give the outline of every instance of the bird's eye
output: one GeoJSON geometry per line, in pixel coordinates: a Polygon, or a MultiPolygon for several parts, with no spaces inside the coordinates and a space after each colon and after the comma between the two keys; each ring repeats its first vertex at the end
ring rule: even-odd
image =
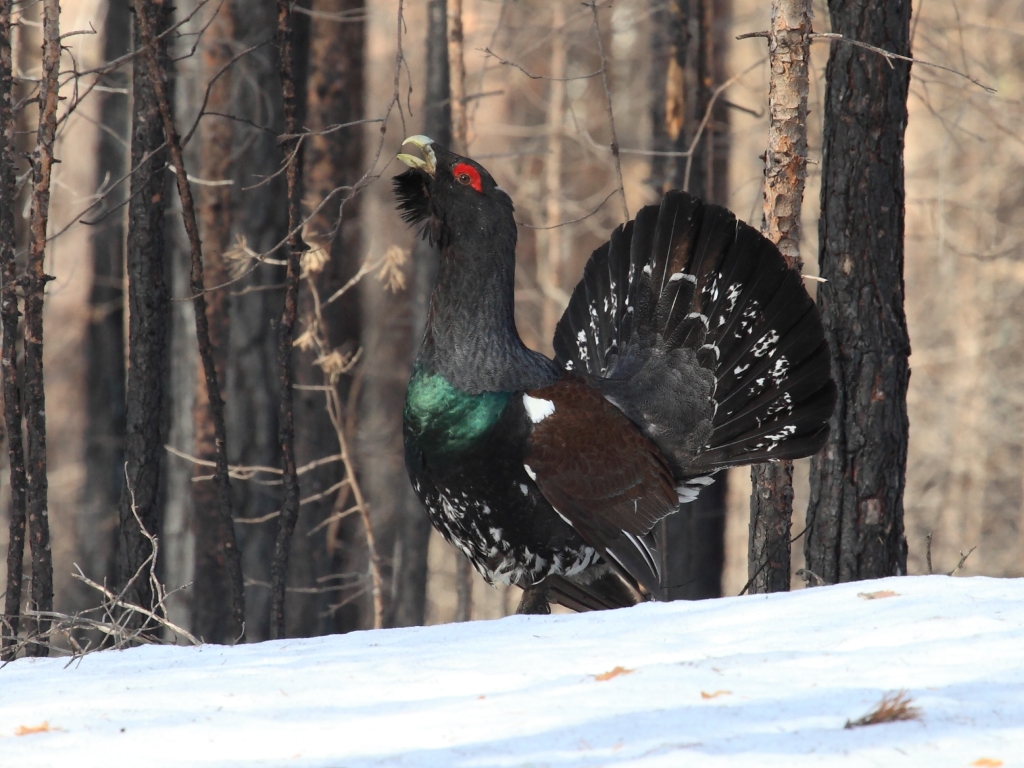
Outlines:
{"type": "Polygon", "coordinates": [[[482,181],[479,171],[474,167],[468,163],[461,162],[452,167],[452,177],[459,183],[470,187],[478,192],[482,192],[482,181]]]}

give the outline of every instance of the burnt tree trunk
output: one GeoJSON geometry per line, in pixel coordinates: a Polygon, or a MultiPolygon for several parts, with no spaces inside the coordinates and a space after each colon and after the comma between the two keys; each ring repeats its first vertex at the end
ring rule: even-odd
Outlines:
{"type": "Polygon", "coordinates": [[[279,436],[282,464],[282,498],[275,552],[271,572],[271,637],[276,639],[285,637],[285,605],[289,558],[294,530],[299,513],[300,493],[295,457],[293,393],[293,331],[297,316],[301,253],[304,249],[299,229],[301,216],[302,176],[302,154],[299,133],[301,115],[296,83],[293,50],[293,26],[291,4],[286,0],[278,0],[277,43],[286,137],[282,144],[287,190],[288,234],[285,252],[286,270],[284,299],[278,327],[279,436]]]}
{"type": "MultiPolygon", "coordinates": [[[[726,205],[728,176],[728,115],[723,101],[716,102],[690,157],[686,155],[698,134],[716,84],[725,79],[725,22],[731,11],[731,3],[708,0],[672,0],[667,4],[657,3],[653,24],[655,33],[651,88],[653,96],[653,150],[680,155],[653,157],[650,183],[660,194],[672,189],[684,189],[713,203],[726,205]]],[[[661,555],[665,595],[666,599],[701,599],[721,596],[721,580],[724,567],[727,473],[723,472],[696,499],[659,523],[655,533],[661,555]]]]}
{"type": "MultiPolygon", "coordinates": [[[[193,632],[208,642],[223,643],[235,639],[230,634],[230,616],[222,609],[230,600],[230,586],[226,566],[217,483],[208,479],[192,483],[195,541],[195,581],[193,589],[193,632]]],[[[224,253],[231,247],[233,207],[231,186],[204,184],[198,187],[198,214],[204,248],[204,274],[207,285],[214,286],[229,282],[224,253]]],[[[224,69],[231,59],[234,42],[234,4],[229,2],[221,6],[204,34],[201,47],[203,82],[210,83],[206,112],[232,115],[232,69],[224,69]]],[[[230,181],[233,152],[233,121],[210,114],[202,119],[199,131],[199,176],[207,182],[230,181]]],[[[206,301],[211,345],[218,381],[225,383],[229,332],[229,289],[208,291],[206,301]]],[[[217,451],[215,431],[204,372],[200,367],[196,372],[196,391],[193,407],[194,455],[202,460],[215,461],[217,451]]],[[[210,477],[209,466],[196,465],[194,475],[210,477]]]]}
{"type": "MultiPolygon", "coordinates": [[[[429,519],[414,493],[403,466],[397,470],[401,475],[394,480],[396,491],[396,527],[392,578],[394,597],[387,620],[387,626],[420,626],[425,620],[428,548],[431,528],[429,519]]],[[[449,72],[446,0],[429,0],[427,6],[426,75],[423,132],[445,147],[451,144],[451,112],[449,96],[449,72]]],[[[426,322],[428,307],[438,268],[439,250],[425,239],[416,239],[412,249],[408,293],[409,318],[410,364],[414,361],[426,322]]]]}
{"type": "MultiPolygon", "coordinates": [[[[366,39],[365,4],[364,0],[317,0],[314,10],[347,14],[352,20],[336,24],[315,23],[307,31],[304,50],[294,49],[308,61],[308,76],[296,76],[297,95],[306,114],[304,122],[314,132],[360,120],[364,115],[364,50],[366,39]]],[[[331,524],[310,536],[309,531],[320,522],[352,505],[351,489],[345,486],[321,501],[305,505],[299,517],[289,580],[296,586],[311,586],[319,579],[342,572],[366,574],[368,561],[362,524],[356,514],[331,524]]],[[[358,197],[345,202],[339,230],[341,200],[350,196],[343,191],[311,219],[307,229],[328,256],[319,271],[312,270],[307,277],[321,299],[325,301],[357,274],[361,259],[358,197]]],[[[308,138],[302,171],[309,200],[319,202],[341,185],[355,184],[363,170],[362,128],[353,126],[308,138]]],[[[351,599],[360,586],[354,583],[352,589],[313,595],[292,594],[289,599],[295,617],[289,620],[289,634],[316,634],[348,631],[373,626],[369,600],[351,599]]],[[[337,352],[343,359],[357,352],[362,326],[357,289],[343,295],[339,300],[321,307],[318,318],[311,291],[302,290],[299,311],[303,329],[315,328],[326,344],[323,353],[337,352]]],[[[326,411],[328,393],[306,389],[295,392],[296,454],[300,464],[340,453],[338,438],[326,411]]],[[[343,402],[355,407],[350,376],[330,377],[316,362],[316,347],[303,350],[296,358],[296,381],[304,386],[334,387],[343,402]]],[[[332,461],[301,476],[304,496],[324,492],[345,478],[344,464],[332,461]]],[[[354,426],[355,420],[347,413],[346,423],[354,426]]],[[[323,583],[337,585],[346,583],[336,579],[323,583]]]]}
{"type": "MultiPolygon", "coordinates": [[[[768,40],[770,70],[768,147],[765,156],[765,176],[762,233],[777,245],[790,268],[801,270],[799,250],[801,208],[806,177],[808,72],[812,12],[810,0],[774,0],[768,40]]],[[[782,460],[755,465],[751,469],[752,487],[748,563],[749,590],[753,593],[788,591],[790,587],[792,506],[794,493],[792,461],[782,460]]]]}
{"type": "MultiPolygon", "coordinates": [[[[124,483],[125,396],[124,311],[124,188],[120,186],[89,218],[96,222],[91,229],[92,272],[86,345],[86,391],[87,405],[84,453],[85,481],[76,521],[82,569],[93,580],[115,579],[114,556],[117,538],[117,511],[124,483]]],[[[126,174],[130,131],[129,93],[102,92],[94,95],[99,101],[99,120],[104,129],[98,132],[96,189],[105,189],[126,174]]],[[[128,53],[131,46],[131,16],[128,0],[111,0],[103,24],[105,61],[111,61],[128,53]]],[[[128,68],[120,68],[101,77],[103,87],[127,90],[131,83],[128,68]]],[[[81,588],[78,603],[83,609],[95,602],[95,593],[81,588]]]]}
{"type": "Polygon", "coordinates": [[[0,321],[2,325],[2,373],[5,423],[10,465],[11,505],[5,609],[6,619],[1,628],[3,653],[0,658],[9,659],[14,651],[19,629],[22,595],[22,577],[26,524],[26,482],[22,426],[21,393],[17,362],[17,343],[19,319],[18,298],[15,288],[17,283],[15,211],[16,201],[16,120],[13,112],[14,100],[13,61],[11,16],[14,0],[3,0],[0,4],[0,277],[2,288],[0,299],[0,321]]]}
{"type": "MultiPolygon", "coordinates": [[[[167,344],[171,305],[164,271],[165,257],[164,211],[167,192],[167,151],[161,148],[166,138],[147,56],[138,54],[132,64],[133,120],[132,124],[130,201],[128,214],[127,257],[129,317],[129,362],[126,405],[125,468],[126,483],[120,499],[117,580],[121,587],[129,585],[124,597],[130,602],[149,608],[153,599],[148,578],[135,576],[153,550],[140,525],[155,536],[160,530],[159,484],[164,440],[165,407],[163,389],[168,367],[167,344]]],[[[169,4],[149,3],[145,7],[151,27],[158,32],[166,29],[170,16],[169,4]]],[[[156,42],[156,56],[163,68],[170,65],[163,37],[156,42]]],[[[138,16],[133,14],[134,50],[144,47],[138,16]]]]}
{"type": "MultiPolygon", "coordinates": [[[[280,266],[263,264],[232,286],[226,413],[228,430],[231,435],[231,463],[243,465],[280,466],[278,435],[277,325],[283,294],[283,270],[280,266]]],[[[235,84],[232,113],[252,122],[235,122],[234,129],[235,160],[231,163],[238,195],[234,226],[255,253],[264,253],[285,238],[287,231],[286,183],[280,171],[281,148],[277,138],[284,130],[277,52],[269,43],[234,64],[235,84]]],[[[270,638],[270,571],[275,545],[277,519],[271,515],[281,508],[279,487],[251,481],[234,483],[235,508],[239,517],[265,521],[236,526],[248,584],[246,590],[246,635],[252,642],[270,638]]],[[[277,0],[261,0],[245,4],[245,12],[235,15],[237,45],[243,50],[265,39],[276,26],[277,0]]]]}
{"type": "MultiPolygon", "coordinates": [[[[833,354],[833,372],[839,395],[828,442],[812,462],[808,528],[805,544],[807,567],[829,584],[906,573],[907,546],[904,534],[903,507],[908,430],[907,397],[910,346],[904,309],[903,250],[905,198],[903,156],[910,68],[909,62],[889,61],[875,53],[841,42],[833,42],[827,70],[819,243],[820,274],[829,281],[820,286],[818,296],[826,334],[833,354]]],[[[829,0],[833,32],[902,55],[909,55],[910,0],[829,0]]]]}
{"type": "MultiPolygon", "coordinates": [[[[48,491],[43,353],[43,311],[45,286],[49,278],[43,269],[49,216],[50,190],[57,120],[58,78],[60,59],[59,0],[44,0],[42,72],[38,100],[40,110],[32,172],[29,252],[24,284],[25,298],[24,346],[25,354],[24,403],[26,432],[27,516],[28,534],[32,555],[31,607],[36,611],[47,612],[53,609],[53,574],[48,515],[48,491]]],[[[41,639],[27,649],[30,655],[47,656],[49,651],[48,641],[43,639],[50,625],[49,619],[39,618],[35,624],[41,639]]]]}
{"type": "MultiPolygon", "coordinates": [[[[225,566],[228,576],[231,610],[233,621],[232,633],[239,640],[244,640],[245,630],[244,590],[240,556],[235,535],[227,451],[227,439],[223,401],[212,348],[207,311],[202,248],[194,200],[183,155],[182,146],[174,121],[172,102],[165,83],[166,71],[160,58],[156,31],[145,0],[135,0],[134,4],[143,50],[164,129],[169,157],[172,162],[184,228],[188,237],[190,254],[190,288],[195,314],[197,344],[204,371],[216,446],[215,479],[217,486],[225,566]]],[[[219,286],[210,286],[215,291],[219,286]]]]}

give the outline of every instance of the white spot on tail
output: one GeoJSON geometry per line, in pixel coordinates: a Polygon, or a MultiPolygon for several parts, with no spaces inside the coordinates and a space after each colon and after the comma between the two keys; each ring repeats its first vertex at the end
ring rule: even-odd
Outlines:
{"type": "Polygon", "coordinates": [[[537,424],[555,412],[555,404],[551,401],[532,397],[524,393],[523,401],[527,414],[533,424],[537,424]]]}
{"type": "Polygon", "coordinates": [[[533,471],[529,466],[524,464],[524,468],[529,477],[536,482],[536,475],[533,471]]]}
{"type": "Polygon", "coordinates": [[[771,329],[766,333],[752,346],[752,351],[755,356],[759,358],[768,355],[769,357],[773,355],[775,350],[776,345],[780,338],[779,334],[775,329],[771,329]]]}
{"type": "Polygon", "coordinates": [[[741,283],[736,282],[731,284],[727,289],[726,296],[727,306],[723,309],[723,314],[727,315],[731,313],[735,307],[743,287],[741,283]]]}

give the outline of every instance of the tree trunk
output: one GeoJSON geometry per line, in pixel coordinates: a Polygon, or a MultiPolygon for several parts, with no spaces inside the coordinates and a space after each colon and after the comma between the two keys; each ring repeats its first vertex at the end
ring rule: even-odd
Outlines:
{"type": "MultiPolygon", "coordinates": [[[[691,156],[686,156],[699,132],[715,85],[725,79],[725,23],[731,12],[731,3],[708,0],[672,0],[669,4],[657,3],[653,24],[655,34],[651,87],[653,97],[653,150],[680,155],[653,157],[650,183],[660,194],[672,189],[684,189],[711,202],[726,205],[728,176],[728,114],[723,102],[716,103],[691,156]]],[[[727,473],[723,472],[693,502],[681,506],[679,511],[660,522],[655,531],[661,556],[664,596],[668,599],[701,599],[721,596],[721,579],[724,565],[727,473]]]]}
{"type": "Polygon", "coordinates": [[[19,321],[18,298],[14,288],[17,280],[15,211],[16,201],[16,120],[13,112],[14,94],[11,14],[14,0],[1,0],[0,5],[0,267],[3,291],[0,297],[0,320],[2,324],[2,371],[5,423],[10,465],[11,507],[7,561],[7,574],[5,611],[6,620],[0,630],[2,637],[2,659],[8,660],[14,651],[19,629],[22,597],[22,577],[26,524],[26,482],[22,426],[21,393],[17,363],[17,338],[19,321]]]}
{"type": "MultiPolygon", "coordinates": [[[[812,461],[811,489],[805,550],[808,568],[829,583],[906,573],[907,544],[904,536],[903,507],[908,429],[906,398],[909,376],[909,340],[904,310],[903,251],[905,191],[903,161],[910,65],[842,42],[833,42],[827,70],[819,243],[820,274],[826,279],[818,294],[826,335],[833,353],[833,372],[839,395],[828,443],[812,461]]],[[[833,32],[902,55],[909,55],[910,0],[831,0],[829,4],[833,32]]]]}
{"type": "MultiPolygon", "coordinates": [[[[197,596],[194,589],[174,590],[195,582],[195,541],[192,479],[195,473],[194,463],[169,453],[164,454],[162,504],[161,575],[170,592],[166,602],[168,618],[177,625],[196,630],[193,609],[197,596]]],[[[171,307],[171,327],[169,333],[169,356],[172,361],[167,381],[168,444],[180,452],[191,454],[194,449],[194,408],[198,354],[195,339],[195,316],[192,301],[173,301],[171,307]]],[[[205,89],[200,56],[188,55],[206,19],[195,11],[198,0],[184,0],[175,4],[174,19],[181,34],[169,40],[170,56],[178,62],[175,70],[174,107],[183,124],[190,124],[199,108],[205,89]]],[[[165,213],[167,240],[165,268],[171,296],[181,298],[190,296],[190,251],[185,231],[175,224],[181,221],[180,201],[169,189],[165,213]]],[[[192,141],[185,149],[188,168],[199,166],[199,141],[192,141]]]]}
{"type": "Polygon", "coordinates": [[[297,316],[301,253],[304,249],[300,232],[302,185],[302,150],[298,134],[301,126],[293,57],[293,26],[291,4],[286,0],[278,0],[277,41],[279,60],[279,75],[282,91],[286,138],[282,143],[287,189],[288,229],[287,245],[284,250],[286,263],[285,294],[278,327],[279,439],[282,463],[282,497],[275,551],[271,572],[271,637],[277,639],[285,637],[285,604],[289,557],[300,504],[300,494],[295,457],[293,393],[293,332],[297,316]]]}
{"type": "MultiPolygon", "coordinates": [[[[263,264],[232,287],[226,416],[231,436],[231,463],[242,465],[281,466],[278,438],[277,320],[280,315],[284,271],[280,266],[263,264]]],[[[234,125],[236,160],[231,164],[239,195],[234,225],[253,252],[263,253],[281,241],[287,233],[286,183],[281,173],[281,149],[276,137],[285,131],[276,49],[268,44],[235,63],[236,83],[255,83],[255,87],[236,87],[232,113],[270,130],[263,130],[241,121],[234,125]]],[[[248,581],[246,593],[247,635],[251,642],[270,638],[270,574],[278,521],[270,516],[280,508],[280,488],[250,481],[234,483],[235,508],[239,517],[265,521],[236,526],[248,581]]],[[[245,3],[245,12],[235,15],[237,45],[243,49],[263,40],[276,25],[277,0],[261,0],[245,3]]]]}
{"type": "MultiPolygon", "coordinates": [[[[223,607],[230,601],[217,485],[211,479],[192,483],[195,542],[195,581],[193,589],[193,632],[208,642],[223,643],[233,640],[229,627],[230,617],[223,607]]],[[[203,36],[200,50],[202,82],[210,84],[206,112],[232,114],[232,69],[226,67],[232,57],[234,41],[234,4],[229,2],[220,6],[203,36]]],[[[225,256],[230,247],[234,212],[231,185],[198,185],[199,219],[204,247],[204,270],[207,286],[226,284],[229,278],[225,256]]],[[[210,115],[204,118],[199,127],[199,177],[208,181],[230,181],[233,152],[233,120],[210,115]]],[[[210,338],[218,380],[225,383],[229,332],[229,294],[227,289],[209,291],[206,296],[210,338]]],[[[201,368],[197,368],[193,416],[194,455],[207,462],[216,459],[216,440],[205,376],[201,368]]],[[[195,465],[195,476],[210,476],[209,466],[195,465]]]]}
{"type": "MultiPolygon", "coordinates": [[[[129,317],[129,363],[126,406],[125,469],[126,485],[120,498],[117,583],[123,587],[130,584],[125,594],[127,601],[149,608],[154,600],[146,574],[133,578],[153,551],[139,524],[155,536],[160,530],[159,483],[165,431],[163,387],[167,374],[167,339],[170,320],[170,301],[164,273],[165,253],[164,211],[167,192],[167,151],[159,150],[165,139],[157,96],[153,86],[148,57],[139,54],[133,61],[133,116],[130,166],[136,170],[131,177],[127,250],[129,317]]],[[[170,15],[169,5],[152,3],[146,7],[151,27],[159,32],[167,27],[170,15]]],[[[157,42],[157,55],[163,67],[170,65],[164,40],[157,42]]],[[[133,14],[135,51],[143,47],[138,17],[133,14]]]]}
{"type": "MultiPolygon", "coordinates": [[[[26,434],[27,514],[28,534],[32,555],[31,605],[35,611],[46,612],[53,610],[53,573],[48,514],[48,490],[44,378],[43,363],[43,312],[45,285],[49,278],[43,269],[49,217],[51,175],[57,122],[58,78],[60,59],[59,0],[44,0],[42,74],[38,96],[39,112],[36,148],[33,156],[29,254],[25,277],[25,312],[24,335],[25,364],[24,399],[26,434]]],[[[50,625],[49,619],[37,619],[36,626],[41,639],[29,648],[29,655],[46,656],[49,651],[48,641],[42,640],[50,625]]]]}
{"type": "MultiPolygon", "coordinates": [[[[97,222],[91,229],[92,270],[86,345],[86,391],[87,405],[84,453],[85,482],[75,522],[80,549],[80,568],[96,582],[115,577],[113,554],[116,548],[117,510],[124,483],[125,385],[124,332],[124,202],[126,196],[121,188],[89,217],[97,222]]],[[[97,162],[95,187],[100,190],[125,175],[129,134],[129,94],[108,92],[94,94],[99,101],[99,119],[104,129],[98,132],[97,162]]],[[[128,0],[114,0],[109,3],[103,25],[105,61],[111,61],[128,53],[131,45],[131,17],[128,0]]],[[[126,91],[130,85],[129,69],[122,68],[101,77],[101,85],[126,91]]],[[[83,609],[95,603],[95,592],[79,587],[77,603],[83,609]]]]}
{"type": "MultiPolygon", "coordinates": [[[[318,23],[307,26],[301,50],[295,43],[294,56],[303,56],[301,76],[296,65],[296,92],[306,116],[299,123],[316,132],[362,119],[364,106],[363,62],[366,32],[364,0],[317,0],[313,10],[352,16],[351,21],[318,23]]],[[[310,534],[311,529],[353,503],[349,488],[341,488],[319,501],[303,505],[296,528],[288,584],[304,589],[319,584],[336,587],[345,582],[334,577],[342,572],[365,575],[368,570],[364,532],[357,514],[310,534]]],[[[322,247],[328,258],[319,271],[310,270],[309,281],[324,301],[355,276],[361,261],[358,221],[358,198],[346,200],[341,224],[341,194],[335,196],[306,226],[311,241],[322,247]]],[[[363,160],[362,128],[355,126],[308,138],[302,168],[307,197],[318,204],[340,185],[355,184],[362,172],[363,160]]],[[[350,590],[289,595],[288,635],[307,635],[349,631],[372,626],[370,600],[352,599],[362,580],[350,590]]],[[[325,343],[323,354],[338,353],[343,359],[355,353],[360,344],[361,317],[357,291],[352,291],[318,310],[304,285],[299,301],[300,331],[313,330],[325,343]]],[[[326,411],[329,392],[304,389],[294,392],[297,463],[301,464],[339,454],[339,439],[326,411]]],[[[331,387],[343,403],[353,407],[350,376],[329,376],[316,362],[320,352],[309,346],[295,356],[295,382],[302,387],[331,387]]],[[[301,475],[303,496],[326,492],[346,477],[343,463],[335,461],[301,475]]],[[[342,417],[354,426],[350,413],[342,417]]]]}
{"type": "MultiPolygon", "coordinates": [[[[808,72],[812,12],[810,0],[775,0],[768,38],[770,69],[768,146],[765,157],[764,211],[761,232],[776,244],[791,268],[801,270],[799,250],[801,208],[806,177],[808,72]]],[[[790,587],[792,496],[793,461],[782,460],[752,466],[751,518],[748,557],[749,590],[753,593],[788,591],[790,587]]]]}

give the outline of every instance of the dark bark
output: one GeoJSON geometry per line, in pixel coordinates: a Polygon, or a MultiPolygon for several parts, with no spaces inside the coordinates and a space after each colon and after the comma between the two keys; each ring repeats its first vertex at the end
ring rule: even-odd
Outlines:
{"type": "MultiPolygon", "coordinates": [[[[725,79],[725,23],[731,12],[731,4],[706,0],[672,0],[667,4],[655,3],[652,79],[652,101],[653,149],[660,152],[688,152],[698,133],[716,84],[725,79]]],[[[721,596],[721,579],[724,562],[727,474],[723,472],[694,502],[681,506],[680,511],[660,522],[655,532],[661,553],[665,595],[669,599],[701,599],[721,596]]],[[[653,157],[650,184],[660,192],[681,187],[713,203],[727,204],[728,162],[728,115],[723,102],[717,102],[691,157],[653,157]]]]}
{"type": "MultiPolygon", "coordinates": [[[[283,491],[277,538],[271,573],[272,604],[271,609],[271,638],[283,638],[285,634],[285,604],[289,557],[292,537],[299,512],[299,481],[296,473],[293,402],[293,330],[297,314],[302,239],[297,231],[301,220],[302,172],[301,146],[297,137],[282,142],[282,152],[286,167],[288,226],[289,231],[286,253],[287,265],[284,300],[278,328],[279,436],[283,473],[282,477],[283,491]]],[[[277,41],[286,135],[294,136],[300,131],[299,110],[293,64],[291,3],[287,0],[278,0],[277,41]]]]}
{"type": "MultiPolygon", "coordinates": [[[[30,219],[30,245],[25,277],[25,310],[24,339],[25,361],[24,400],[26,435],[27,513],[28,537],[32,554],[32,570],[31,603],[34,610],[42,612],[53,611],[53,574],[48,516],[48,492],[43,354],[43,312],[45,285],[50,278],[44,272],[45,249],[49,211],[51,175],[56,128],[60,55],[59,8],[58,0],[45,0],[43,6],[43,41],[42,74],[38,99],[40,111],[32,173],[32,197],[30,219]]],[[[41,640],[29,648],[30,655],[47,656],[49,645],[41,640]]],[[[38,619],[35,625],[41,638],[48,631],[50,620],[38,619]]]]}
{"type": "Polygon", "coordinates": [[[16,640],[19,628],[22,594],[22,577],[26,521],[26,482],[22,427],[21,397],[17,361],[17,341],[19,320],[18,297],[15,289],[17,284],[15,210],[16,146],[15,140],[16,122],[13,112],[14,88],[12,73],[11,18],[13,0],[3,0],[0,4],[0,278],[3,284],[0,299],[0,320],[2,324],[2,370],[5,424],[10,466],[11,504],[5,611],[7,622],[2,626],[3,659],[9,659],[9,649],[16,640]]]}
{"type": "MultiPolygon", "coordinates": [[[[153,551],[139,524],[154,536],[160,529],[159,485],[164,439],[164,409],[163,388],[168,366],[167,341],[170,319],[170,300],[164,272],[165,256],[164,213],[167,193],[166,170],[168,159],[159,105],[150,71],[150,57],[139,55],[133,60],[133,113],[130,166],[135,169],[131,178],[128,217],[127,256],[129,318],[129,365],[127,382],[124,487],[120,500],[117,581],[120,586],[131,585],[124,596],[130,602],[149,608],[154,601],[147,575],[135,576],[153,551]]],[[[171,10],[162,4],[150,4],[145,8],[151,27],[159,31],[167,27],[171,10]]],[[[138,15],[133,13],[134,49],[143,47],[138,15]]],[[[157,42],[157,59],[166,67],[169,60],[164,41],[157,42]]]]}
{"type": "MultiPolygon", "coordinates": [[[[312,298],[314,290],[324,301],[355,275],[361,260],[357,197],[344,203],[344,220],[339,224],[341,194],[336,196],[310,220],[307,230],[329,256],[319,272],[309,274],[310,290],[302,290],[299,309],[302,328],[315,330],[325,346],[305,349],[295,356],[295,380],[303,386],[333,386],[348,407],[355,408],[351,377],[333,380],[314,362],[320,354],[338,351],[343,357],[354,353],[360,344],[360,309],[355,289],[317,312],[312,298]]],[[[315,131],[363,118],[365,21],[353,21],[335,25],[314,24],[306,29],[304,46],[294,45],[297,66],[300,60],[309,70],[301,79],[296,71],[297,96],[306,114],[304,124],[315,131]]],[[[352,504],[351,488],[343,488],[320,501],[304,505],[298,521],[289,582],[305,588],[320,579],[342,573],[367,574],[366,538],[359,517],[355,515],[308,535],[311,529],[335,512],[340,512],[352,504]]],[[[320,202],[340,186],[357,182],[364,162],[361,128],[351,127],[328,135],[309,137],[303,164],[303,176],[308,200],[320,202]]],[[[352,599],[365,583],[359,580],[350,590],[312,595],[291,594],[288,635],[347,631],[372,626],[372,608],[369,598],[352,599]]],[[[296,456],[300,464],[340,453],[338,437],[326,411],[328,392],[307,390],[295,392],[296,456]]],[[[346,477],[342,462],[331,462],[301,476],[305,497],[326,491],[346,477]]],[[[313,9],[336,13],[347,13],[361,20],[366,5],[361,0],[319,0],[313,9]]],[[[355,421],[352,412],[343,416],[350,430],[355,421]]]]}
{"type": "MultiPolygon", "coordinates": [[[[412,626],[424,624],[425,616],[427,573],[427,556],[431,525],[406,476],[404,466],[399,466],[400,477],[394,478],[397,491],[396,510],[395,556],[392,577],[394,596],[386,622],[387,626],[412,626]]],[[[451,119],[449,95],[449,68],[447,44],[447,17],[445,0],[430,0],[427,7],[426,80],[423,132],[445,147],[451,142],[451,119]]],[[[424,239],[418,239],[413,246],[410,269],[411,275],[408,292],[411,362],[415,357],[425,325],[430,296],[436,279],[440,251],[424,239]]]]}
{"type": "MultiPolygon", "coordinates": [[[[86,360],[86,391],[87,404],[84,459],[86,476],[76,523],[81,568],[93,580],[116,579],[114,556],[117,539],[117,511],[124,484],[125,396],[124,321],[124,246],[123,187],[119,187],[89,218],[99,221],[91,228],[92,281],[90,286],[86,360]]],[[[94,93],[99,102],[99,120],[104,129],[98,132],[95,186],[99,190],[126,174],[130,127],[128,93],[94,93]]],[[[128,0],[114,0],[109,3],[103,25],[105,60],[110,61],[129,53],[131,42],[131,17],[128,0]]],[[[126,90],[131,84],[127,66],[102,76],[102,86],[126,90]]],[[[78,602],[83,609],[95,601],[95,592],[83,590],[78,602]]]]}
{"type": "MultiPolygon", "coordinates": [[[[714,87],[725,79],[726,22],[731,14],[731,2],[716,2],[712,0],[671,0],[667,3],[656,2],[653,18],[653,63],[651,76],[653,140],[652,149],[659,152],[687,152],[705,115],[714,87]]],[[[728,115],[724,101],[718,100],[691,157],[652,157],[651,185],[661,193],[671,189],[684,189],[718,204],[727,203],[728,115]]]]}
{"type": "MultiPolygon", "coordinates": [[[[282,307],[284,268],[264,264],[232,286],[226,414],[228,432],[232,435],[231,462],[239,465],[281,466],[278,437],[277,322],[282,307]]],[[[265,132],[243,122],[234,123],[235,146],[232,167],[238,192],[235,227],[255,252],[266,252],[287,235],[286,179],[280,173],[268,183],[264,181],[280,170],[281,150],[276,137],[284,132],[277,51],[270,43],[237,62],[232,112],[256,124],[271,127],[265,132]]],[[[267,517],[280,509],[280,488],[253,482],[234,483],[235,510],[240,518],[268,518],[264,522],[236,526],[246,580],[246,631],[251,642],[270,638],[271,571],[278,521],[267,517]]],[[[235,17],[237,45],[243,49],[265,39],[276,24],[277,0],[253,0],[235,17]]]]}
{"type": "Polygon", "coordinates": [[[227,441],[224,414],[224,407],[211,346],[204,282],[204,267],[195,206],[185,167],[181,145],[175,125],[164,79],[165,68],[159,58],[159,46],[145,0],[134,0],[140,40],[163,125],[169,155],[174,167],[184,227],[188,236],[191,260],[190,284],[196,316],[196,331],[199,353],[205,375],[211,414],[215,429],[216,457],[215,481],[219,492],[219,507],[222,523],[221,533],[230,589],[230,608],[234,622],[233,635],[244,641],[244,592],[240,558],[235,537],[227,456],[227,441]]]}
{"type": "MultiPolygon", "coordinates": [[[[231,588],[224,547],[223,521],[219,506],[219,488],[213,481],[192,483],[195,539],[195,581],[193,591],[193,628],[207,642],[223,643],[233,641],[228,614],[222,608],[230,601],[231,588]]],[[[212,286],[225,284],[230,279],[224,255],[230,247],[234,211],[231,186],[202,185],[198,189],[199,219],[204,247],[204,281],[212,286]]],[[[212,83],[205,110],[211,113],[232,114],[232,70],[226,67],[231,62],[234,39],[234,4],[224,3],[207,29],[201,47],[203,82],[212,83]]],[[[233,143],[233,121],[211,115],[200,123],[199,176],[207,180],[230,180],[233,143]]],[[[230,332],[228,290],[211,290],[206,296],[211,350],[218,381],[226,381],[227,345],[230,332]]],[[[217,452],[216,435],[204,371],[199,370],[197,376],[193,415],[194,455],[203,460],[215,460],[217,452]]],[[[209,468],[197,465],[194,474],[209,476],[209,468]]]]}
{"type": "Polygon", "coordinates": [[[750,523],[748,553],[748,583],[745,589],[753,594],[790,591],[792,502],[794,493],[792,484],[793,470],[792,460],[757,464],[751,468],[753,491],[750,501],[750,523]]]}
{"type": "MultiPolygon", "coordinates": [[[[903,507],[908,429],[906,401],[910,347],[904,310],[903,249],[905,196],[903,158],[910,66],[845,43],[833,42],[827,72],[819,245],[821,275],[829,281],[820,286],[818,296],[826,333],[833,353],[833,374],[840,394],[827,445],[812,461],[811,490],[805,548],[807,568],[831,583],[906,573],[907,544],[904,536],[903,507]]],[[[832,0],[829,4],[833,32],[903,55],[909,55],[910,1],[832,0]]]]}

